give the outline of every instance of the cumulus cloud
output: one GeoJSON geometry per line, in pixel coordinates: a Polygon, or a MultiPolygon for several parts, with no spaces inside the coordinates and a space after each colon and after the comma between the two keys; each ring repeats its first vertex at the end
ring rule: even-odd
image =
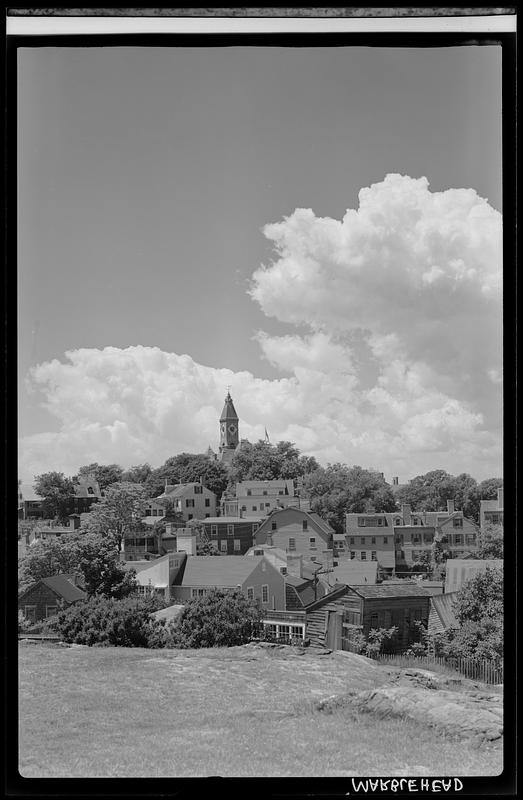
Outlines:
{"type": "Polygon", "coordinates": [[[341,221],[316,217],[312,210],[301,209],[263,230],[275,249],[274,262],[254,272],[250,294],[266,315],[307,330],[278,337],[263,331],[256,333],[262,356],[283,373],[277,380],[263,380],[250,373],[198,365],[191,357],[144,346],[67,351],[65,362],[55,360],[38,365],[30,375],[31,386],[42,393],[46,407],[60,422],[60,431],[27,437],[20,445],[21,478],[53,468],[73,474],[80,465],[94,461],[129,465],[147,461],[156,466],[178,451],[202,452],[218,443],[218,420],[227,386],[231,387],[244,438],[256,441],[267,428],[273,441],[288,439],[323,463],[337,461],[378,468],[404,479],[434,468],[469,472],[479,478],[501,473],[501,216],[470,188],[431,192],[427,180],[389,174],[382,182],[360,191],[358,210],[349,209],[341,221]]]}

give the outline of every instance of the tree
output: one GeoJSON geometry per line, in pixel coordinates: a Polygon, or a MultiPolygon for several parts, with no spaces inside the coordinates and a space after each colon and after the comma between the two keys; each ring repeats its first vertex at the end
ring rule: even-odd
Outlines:
{"type": "Polygon", "coordinates": [[[150,616],[160,605],[154,597],[145,598],[136,596],[119,600],[100,596],[96,596],[60,611],[50,624],[51,628],[58,632],[64,641],[92,646],[97,645],[133,647],[149,647],[151,639],[157,640],[156,629],[164,626],[150,616]]]}
{"type": "Polygon", "coordinates": [[[396,509],[395,499],[391,489],[385,481],[381,473],[366,470],[358,466],[349,467],[343,464],[329,464],[326,468],[320,467],[303,478],[303,494],[311,500],[311,509],[329,522],[336,532],[344,533],[345,513],[390,512],[396,509]]]}
{"type": "Polygon", "coordinates": [[[239,452],[235,453],[231,464],[230,479],[232,484],[246,480],[257,480],[296,479],[317,468],[319,463],[312,457],[302,456],[293,443],[286,441],[280,441],[275,446],[261,440],[254,444],[244,443],[239,452]]]}
{"type": "Polygon", "coordinates": [[[432,561],[431,554],[427,552],[421,552],[416,561],[412,565],[412,571],[417,572],[423,572],[427,573],[432,571],[432,561]]]}
{"type": "Polygon", "coordinates": [[[425,474],[417,476],[406,485],[398,490],[396,497],[399,504],[410,504],[414,511],[435,511],[446,509],[448,500],[454,500],[456,510],[462,510],[465,516],[477,522],[479,518],[480,494],[478,485],[475,479],[466,473],[454,476],[443,470],[434,470],[425,474]]]}
{"type": "Polygon", "coordinates": [[[483,559],[502,559],[504,551],[504,531],[503,526],[499,525],[486,524],[479,532],[478,543],[478,549],[476,554],[476,558],[483,559]]]}
{"type": "Polygon", "coordinates": [[[150,497],[156,497],[164,492],[165,484],[189,483],[202,481],[205,486],[214,493],[219,501],[228,481],[228,470],[221,462],[210,461],[206,454],[198,454],[182,453],[166,460],[164,465],[152,471],[144,483],[150,497]]]}
{"type": "Polygon", "coordinates": [[[143,525],[141,520],[144,515],[147,496],[145,487],[135,484],[122,482],[113,484],[106,489],[104,497],[93,507],[88,516],[84,525],[87,530],[112,539],[121,551],[122,541],[126,534],[140,530],[143,525]]]}
{"type": "Polygon", "coordinates": [[[95,534],[85,534],[81,531],[61,536],[55,540],[43,541],[32,546],[27,554],[20,560],[19,583],[22,591],[34,582],[44,578],[59,574],[73,574],[78,576],[83,587],[88,595],[99,594],[110,597],[121,598],[134,592],[136,588],[135,572],[124,570],[119,561],[119,554],[115,544],[108,538],[95,534]]]}
{"type": "Polygon", "coordinates": [[[78,473],[78,477],[88,478],[90,475],[97,482],[102,492],[112,484],[122,481],[123,470],[122,467],[116,464],[101,465],[94,461],[94,463],[81,467],[78,473]]]}
{"type": "Polygon", "coordinates": [[[487,565],[485,569],[465,582],[453,602],[453,609],[460,626],[467,622],[480,622],[485,619],[500,619],[503,615],[503,573],[501,569],[491,567],[487,565]]]}
{"type": "Polygon", "coordinates": [[[63,522],[73,510],[73,502],[75,494],[73,481],[62,473],[52,471],[35,476],[33,487],[36,494],[42,498],[42,511],[44,517],[52,518],[56,518],[63,522]]]}
{"type": "Polygon", "coordinates": [[[262,612],[254,600],[249,600],[239,591],[230,592],[213,589],[204,597],[191,599],[186,603],[175,631],[175,646],[183,648],[218,647],[229,647],[247,643],[253,636],[257,635],[262,617],[262,612]]]}
{"type": "Polygon", "coordinates": [[[152,467],[147,463],[132,466],[127,470],[125,470],[121,476],[120,481],[141,484],[145,484],[152,472],[152,467]]]}
{"type": "Polygon", "coordinates": [[[493,500],[497,498],[497,492],[498,488],[502,488],[504,484],[503,479],[499,478],[489,478],[484,480],[480,483],[478,487],[481,499],[486,500],[493,500]]]}

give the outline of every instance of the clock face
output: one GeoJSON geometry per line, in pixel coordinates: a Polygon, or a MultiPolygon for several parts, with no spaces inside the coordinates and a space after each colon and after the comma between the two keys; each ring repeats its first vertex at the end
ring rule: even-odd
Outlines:
{"type": "Polygon", "coordinates": [[[233,434],[236,432],[236,428],[235,424],[230,424],[228,428],[230,433],[233,434]]]}

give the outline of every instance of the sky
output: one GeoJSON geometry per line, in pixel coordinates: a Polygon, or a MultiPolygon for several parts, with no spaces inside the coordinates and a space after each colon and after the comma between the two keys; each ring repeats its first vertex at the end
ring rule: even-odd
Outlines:
{"type": "Polygon", "coordinates": [[[180,451],[201,452],[218,445],[218,418],[229,386],[240,418],[240,435],[254,442],[268,431],[271,441],[290,440],[324,464],[341,461],[380,471],[403,482],[431,469],[470,473],[479,480],[502,474],[502,430],[501,49],[496,46],[405,49],[353,47],[165,47],[21,48],[18,54],[18,228],[19,476],[25,483],[41,472],[56,470],[71,475],[88,462],[159,465],[180,451]]]}

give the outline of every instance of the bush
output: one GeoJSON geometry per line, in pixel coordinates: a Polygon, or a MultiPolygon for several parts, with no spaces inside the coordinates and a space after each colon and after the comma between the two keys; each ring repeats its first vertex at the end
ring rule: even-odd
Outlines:
{"type": "Polygon", "coordinates": [[[32,625],[30,621],[29,621],[21,610],[18,610],[18,632],[23,633],[27,632],[31,629],[32,625]]]}
{"type": "Polygon", "coordinates": [[[150,614],[158,608],[158,603],[154,597],[141,598],[137,596],[121,599],[107,598],[100,596],[95,596],[73,605],[62,611],[50,622],[50,626],[62,637],[65,642],[89,645],[100,645],[133,647],[166,646],[160,643],[162,638],[157,629],[162,626],[159,622],[150,618],[150,614]]]}
{"type": "Polygon", "coordinates": [[[245,644],[258,634],[262,615],[261,611],[255,602],[247,599],[240,591],[229,592],[220,590],[212,590],[206,596],[189,600],[182,612],[179,622],[171,627],[172,641],[170,646],[185,648],[216,647],[227,647],[245,644]]]}

